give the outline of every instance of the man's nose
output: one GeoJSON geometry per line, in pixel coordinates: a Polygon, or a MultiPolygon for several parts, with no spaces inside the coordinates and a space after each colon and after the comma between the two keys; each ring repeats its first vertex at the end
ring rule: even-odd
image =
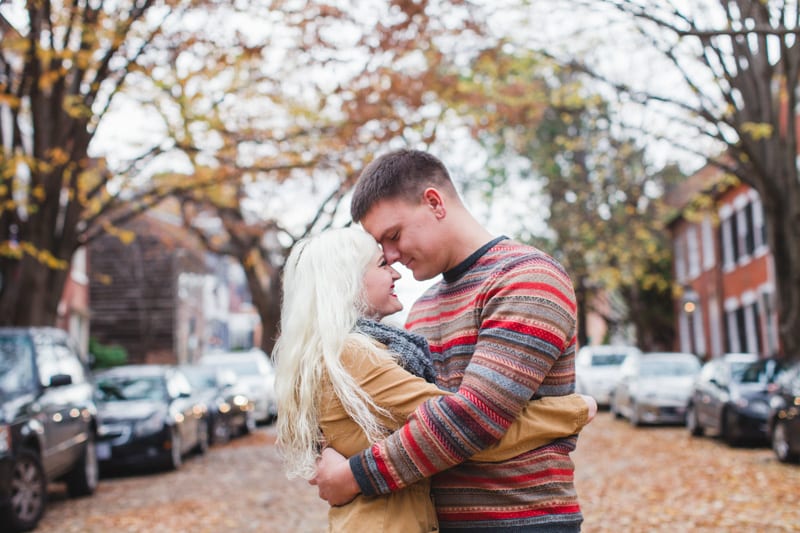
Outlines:
{"type": "Polygon", "coordinates": [[[400,259],[400,254],[397,249],[393,246],[384,246],[383,251],[385,260],[388,264],[392,264],[396,262],[400,259]]]}

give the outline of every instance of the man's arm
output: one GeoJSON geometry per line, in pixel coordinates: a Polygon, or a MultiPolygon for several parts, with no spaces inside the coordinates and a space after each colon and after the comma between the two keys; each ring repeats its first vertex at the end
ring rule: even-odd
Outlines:
{"type": "MultiPolygon", "coordinates": [[[[402,429],[349,460],[352,473],[364,495],[371,495],[391,492],[460,463],[499,440],[551,371],[568,375],[573,370],[560,367],[558,360],[562,353],[572,354],[574,346],[575,308],[571,282],[561,271],[537,263],[520,269],[510,278],[487,289],[481,332],[472,358],[457,394],[429,400],[416,409],[402,429]]],[[[329,485],[335,483],[353,487],[345,469],[326,461],[320,464],[320,494],[334,504],[346,502],[348,494],[329,485]]]]}

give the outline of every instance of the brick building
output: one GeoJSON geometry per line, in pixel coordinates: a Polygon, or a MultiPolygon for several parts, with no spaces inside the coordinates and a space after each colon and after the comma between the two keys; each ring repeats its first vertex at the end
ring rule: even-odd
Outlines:
{"type": "Polygon", "coordinates": [[[761,200],[755,190],[728,177],[718,167],[706,166],[669,195],[669,202],[677,209],[670,225],[673,243],[673,272],[677,287],[675,302],[676,320],[676,349],[695,353],[705,358],[716,357],[729,352],[748,352],[766,356],[776,355],[779,351],[776,308],[776,285],[772,256],[768,246],[761,200]]]}

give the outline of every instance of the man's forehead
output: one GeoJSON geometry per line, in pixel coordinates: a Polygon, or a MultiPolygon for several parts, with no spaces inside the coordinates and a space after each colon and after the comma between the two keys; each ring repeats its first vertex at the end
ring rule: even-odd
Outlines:
{"type": "Polygon", "coordinates": [[[398,228],[403,224],[408,206],[405,202],[401,202],[393,200],[381,200],[373,205],[366,214],[362,220],[362,225],[375,239],[379,241],[387,237],[386,233],[398,228]]]}

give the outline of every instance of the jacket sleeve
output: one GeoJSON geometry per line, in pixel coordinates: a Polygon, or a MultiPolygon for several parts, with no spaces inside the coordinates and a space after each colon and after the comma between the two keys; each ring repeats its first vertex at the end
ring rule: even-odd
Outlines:
{"type": "MultiPolygon", "coordinates": [[[[507,460],[523,452],[545,445],[554,440],[578,433],[587,423],[588,409],[583,399],[577,394],[558,397],[548,397],[528,402],[521,415],[511,426],[500,441],[474,456],[473,460],[488,462],[507,460]]],[[[378,405],[393,414],[392,420],[383,420],[389,429],[394,430],[402,426],[408,416],[428,399],[454,394],[441,389],[419,377],[411,374],[389,359],[357,351],[349,351],[343,358],[343,363],[359,385],[378,405]]]]}
{"type": "Polygon", "coordinates": [[[562,396],[574,391],[574,356],[576,311],[574,291],[567,275],[554,266],[533,261],[491,279],[474,305],[479,308],[480,324],[473,353],[456,395],[428,399],[412,413],[405,425],[390,436],[350,459],[351,470],[364,495],[386,494],[459,464],[499,441],[537,392],[544,396],[562,396]]]}
{"type": "Polygon", "coordinates": [[[515,420],[498,443],[492,445],[470,458],[474,461],[489,462],[498,462],[510,459],[525,452],[545,445],[555,440],[579,433],[588,422],[588,408],[586,403],[578,393],[565,396],[553,396],[530,401],[523,410],[519,418],[515,420]]]}

